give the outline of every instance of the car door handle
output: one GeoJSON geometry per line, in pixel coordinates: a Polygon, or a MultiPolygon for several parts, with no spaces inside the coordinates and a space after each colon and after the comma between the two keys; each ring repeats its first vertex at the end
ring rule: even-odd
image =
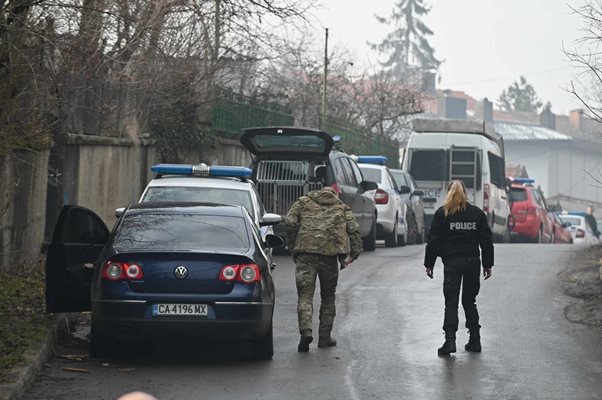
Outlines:
{"type": "Polygon", "coordinates": [[[507,199],[507,197],[503,196],[500,197],[505,200],[507,199]]]}

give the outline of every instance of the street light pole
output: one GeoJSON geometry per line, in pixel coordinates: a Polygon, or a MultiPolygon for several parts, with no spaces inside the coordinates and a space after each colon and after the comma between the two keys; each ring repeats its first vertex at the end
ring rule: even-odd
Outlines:
{"type": "Polygon", "coordinates": [[[326,119],[327,103],[327,86],[328,64],[329,60],[328,59],[328,45],[329,29],[325,27],[325,37],[324,60],[323,85],[322,100],[320,121],[320,127],[318,128],[323,128],[325,117],[326,119]]]}

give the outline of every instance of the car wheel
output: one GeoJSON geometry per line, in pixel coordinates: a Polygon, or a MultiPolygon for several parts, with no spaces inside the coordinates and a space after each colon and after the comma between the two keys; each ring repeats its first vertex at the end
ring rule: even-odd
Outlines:
{"type": "Polygon", "coordinates": [[[367,237],[366,236],[363,240],[363,249],[366,251],[374,251],[376,248],[376,213],[374,216],[371,230],[367,237]]]}
{"type": "Polygon", "coordinates": [[[392,232],[386,235],[385,240],[385,246],[388,247],[397,247],[398,245],[398,240],[399,236],[398,233],[399,229],[398,224],[398,218],[396,214],[395,219],[395,221],[394,226],[392,232]]]}
{"type": "Polygon", "coordinates": [[[550,241],[549,243],[552,244],[556,243],[555,242],[555,231],[553,231],[551,236],[550,241]]]}
{"type": "Polygon", "coordinates": [[[118,354],[123,346],[120,346],[120,342],[102,333],[96,329],[93,322],[91,323],[90,338],[90,354],[92,357],[101,358],[110,357],[118,354]]]}
{"type": "Polygon", "coordinates": [[[273,326],[274,325],[270,324],[268,331],[265,335],[261,337],[256,339],[252,344],[252,354],[253,358],[261,360],[269,360],[273,358],[274,351],[273,348],[273,326]]]}
{"type": "Polygon", "coordinates": [[[406,234],[405,241],[408,244],[413,243],[417,243],[419,234],[418,229],[417,222],[415,214],[410,214],[408,218],[407,217],[407,222],[408,226],[406,234]]]}
{"type": "Polygon", "coordinates": [[[420,232],[417,236],[416,240],[416,244],[423,244],[426,239],[426,227],[424,223],[425,219],[425,217],[423,214],[423,226],[420,232]]]}
{"type": "Polygon", "coordinates": [[[538,232],[537,241],[537,243],[542,244],[543,244],[543,228],[541,225],[538,232]]]}

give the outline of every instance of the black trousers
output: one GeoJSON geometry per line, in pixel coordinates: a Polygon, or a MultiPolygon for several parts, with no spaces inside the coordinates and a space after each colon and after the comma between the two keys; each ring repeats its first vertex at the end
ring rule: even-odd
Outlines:
{"type": "Polygon", "coordinates": [[[464,257],[445,261],[444,266],[444,274],[443,291],[445,299],[445,313],[443,329],[446,333],[455,333],[458,329],[458,308],[461,285],[463,281],[462,296],[462,304],[465,312],[466,322],[466,327],[470,330],[480,328],[478,311],[476,305],[476,296],[478,295],[480,287],[480,269],[481,263],[479,257],[464,257]]]}

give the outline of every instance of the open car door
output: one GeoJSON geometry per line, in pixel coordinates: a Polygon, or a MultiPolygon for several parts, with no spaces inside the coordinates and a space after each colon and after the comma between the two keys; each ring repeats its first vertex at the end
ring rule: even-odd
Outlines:
{"type": "Polygon", "coordinates": [[[325,132],[318,130],[308,128],[288,127],[259,127],[257,128],[249,128],[243,129],[240,141],[253,155],[262,159],[276,159],[284,157],[317,157],[324,158],[328,156],[334,144],[333,138],[325,132]]]}
{"type": "Polygon", "coordinates": [[[91,282],[94,271],[94,264],[107,241],[110,233],[103,221],[93,212],[83,207],[68,205],[61,210],[53,235],[52,241],[48,249],[46,268],[46,311],[50,313],[86,311],[91,309],[91,282]]]}

